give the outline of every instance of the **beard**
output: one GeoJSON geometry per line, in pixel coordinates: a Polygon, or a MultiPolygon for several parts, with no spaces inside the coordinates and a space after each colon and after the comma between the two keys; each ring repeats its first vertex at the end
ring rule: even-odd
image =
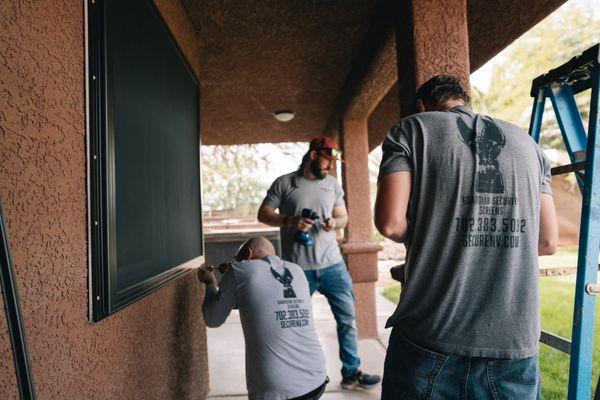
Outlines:
{"type": "Polygon", "coordinates": [[[311,172],[317,179],[322,180],[326,177],[327,174],[323,172],[323,171],[320,167],[317,159],[314,160],[312,160],[309,166],[311,172]]]}

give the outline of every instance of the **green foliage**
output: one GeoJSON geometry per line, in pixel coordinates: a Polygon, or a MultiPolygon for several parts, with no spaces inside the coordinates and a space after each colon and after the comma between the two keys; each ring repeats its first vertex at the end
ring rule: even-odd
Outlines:
{"type": "Polygon", "coordinates": [[[203,171],[203,194],[204,208],[210,210],[238,210],[245,214],[248,212],[247,208],[258,205],[262,199],[261,194],[266,190],[265,185],[258,177],[257,171],[261,165],[267,163],[266,155],[257,155],[251,145],[241,145],[239,146],[203,146],[202,151],[203,171]]]}
{"type": "Polygon", "coordinates": [[[237,216],[244,218],[253,218],[271,183],[277,176],[294,170],[306,148],[306,143],[282,143],[278,144],[265,144],[222,146],[202,146],[203,208],[205,212],[229,210],[234,211],[237,216]]]}
{"type": "MultiPolygon", "coordinates": [[[[477,112],[494,116],[514,123],[526,130],[528,129],[533,100],[530,95],[531,83],[534,78],[564,63],[598,42],[600,29],[600,19],[597,12],[590,10],[591,4],[580,1],[566,4],[522,36],[501,53],[494,67],[490,85],[486,94],[475,88],[472,90],[473,106],[477,112]]],[[[543,129],[558,128],[549,104],[543,122],[543,129]]],[[[582,118],[587,119],[587,109],[589,109],[589,94],[583,93],[577,100],[583,113],[582,118]]],[[[556,147],[562,139],[558,136],[546,140],[547,144],[556,147]]]]}

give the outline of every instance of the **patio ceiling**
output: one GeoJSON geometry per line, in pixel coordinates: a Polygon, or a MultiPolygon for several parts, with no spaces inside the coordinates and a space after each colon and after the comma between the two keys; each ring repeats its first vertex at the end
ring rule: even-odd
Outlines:
{"type": "MultiPolygon", "coordinates": [[[[334,119],[336,109],[352,109],[355,113],[357,107],[375,111],[369,122],[378,129],[370,134],[370,148],[376,146],[382,138],[381,127],[388,126],[398,118],[397,93],[393,88],[397,78],[394,61],[393,29],[388,17],[376,12],[378,2],[374,0],[286,1],[276,0],[182,0],[200,39],[201,128],[203,144],[233,144],[267,142],[306,141],[322,132],[334,119]],[[281,109],[293,109],[297,116],[287,124],[275,120],[271,113],[281,109]],[[378,110],[374,107],[383,98],[378,110]],[[389,25],[381,29],[380,24],[389,25]],[[372,121],[376,113],[378,120],[372,121]]],[[[471,69],[475,70],[560,5],[565,0],[504,0],[492,2],[468,0],[468,11],[471,69]]]]}
{"type": "Polygon", "coordinates": [[[295,1],[262,0],[257,1],[182,0],[200,37],[201,61],[201,122],[203,144],[231,144],[261,142],[305,141],[321,133],[335,103],[336,99],[363,41],[376,5],[375,0],[295,1]],[[281,109],[293,109],[297,116],[290,122],[282,123],[275,120],[271,113],[281,109]]]}

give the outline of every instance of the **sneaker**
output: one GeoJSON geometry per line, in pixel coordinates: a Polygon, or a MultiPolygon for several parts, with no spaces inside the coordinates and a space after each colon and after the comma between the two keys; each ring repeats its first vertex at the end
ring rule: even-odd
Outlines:
{"type": "Polygon", "coordinates": [[[376,375],[370,375],[357,370],[354,374],[348,377],[343,378],[340,386],[344,389],[349,390],[357,388],[360,388],[368,390],[373,388],[379,384],[381,380],[380,376],[376,375]]]}

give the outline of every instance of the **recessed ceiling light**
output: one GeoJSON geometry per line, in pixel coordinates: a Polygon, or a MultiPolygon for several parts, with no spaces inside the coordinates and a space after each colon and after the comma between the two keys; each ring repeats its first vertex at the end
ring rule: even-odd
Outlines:
{"type": "Polygon", "coordinates": [[[278,121],[283,122],[287,122],[291,121],[294,117],[295,115],[293,111],[291,110],[281,110],[273,112],[273,115],[278,121]]]}

